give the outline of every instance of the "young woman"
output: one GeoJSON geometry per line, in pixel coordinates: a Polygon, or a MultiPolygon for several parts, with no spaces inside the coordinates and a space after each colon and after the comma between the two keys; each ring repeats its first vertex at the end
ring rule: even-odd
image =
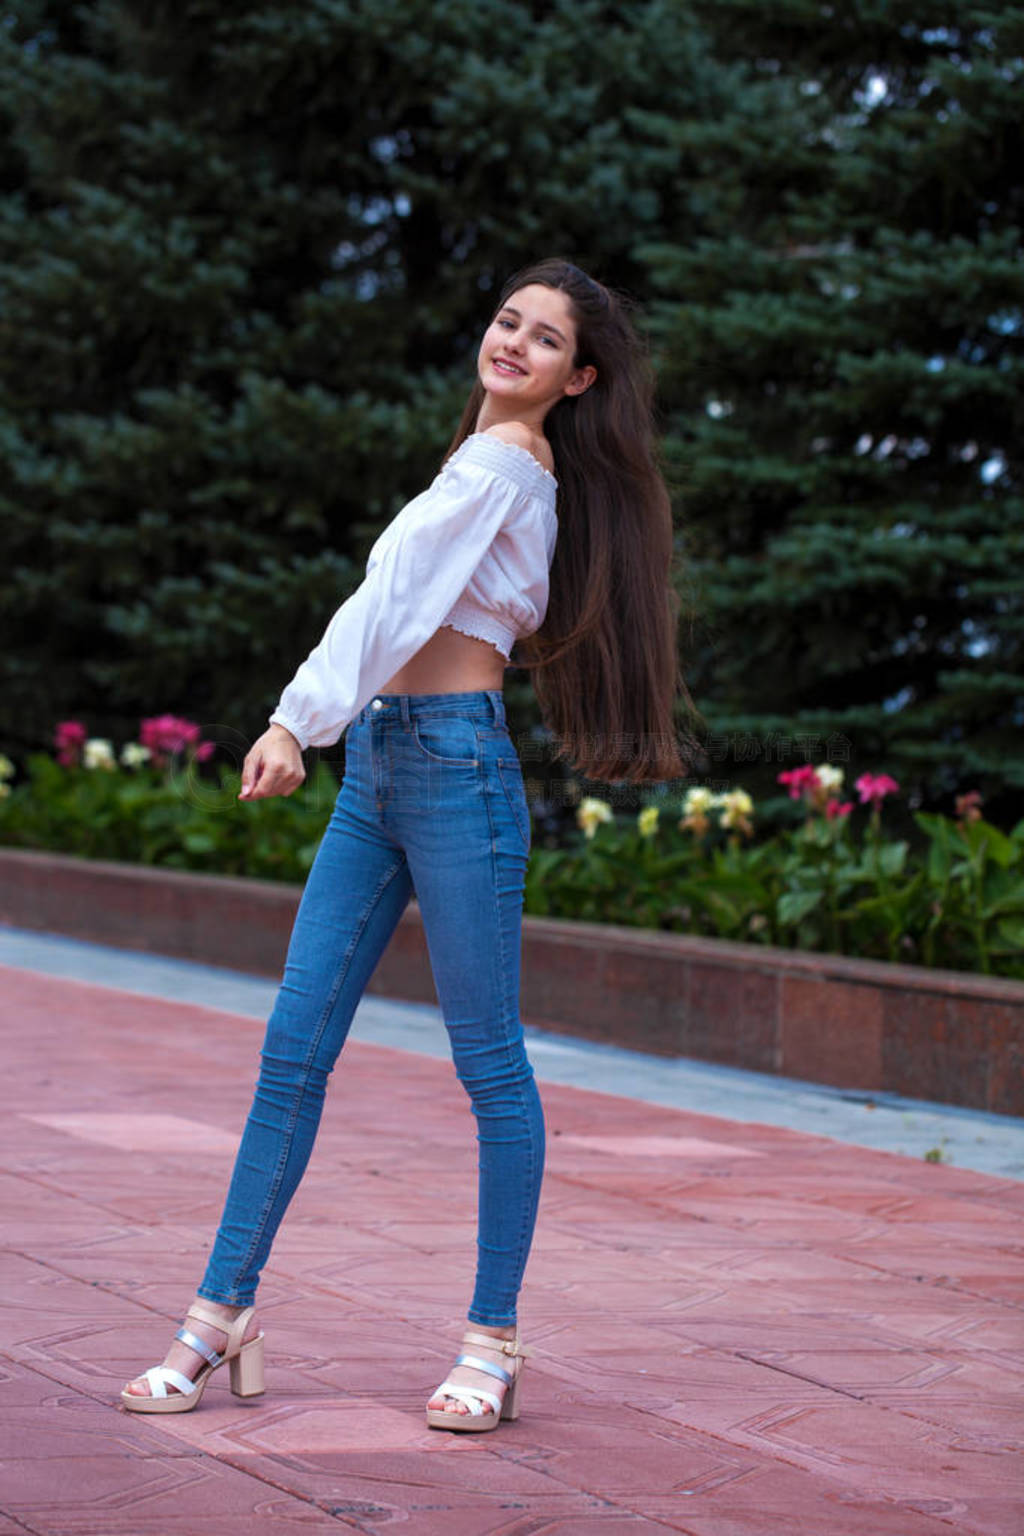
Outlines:
{"type": "Polygon", "coordinates": [[[531,832],[521,772],[507,728],[501,689],[513,642],[518,663],[532,667],[539,704],[563,757],[590,778],[661,780],[685,772],[672,702],[687,692],[678,671],[670,502],[652,454],[650,382],[634,332],[617,297],[568,262],[547,260],[518,274],[507,284],[479,350],[477,381],[441,472],[386,528],[370,552],[365,581],[340,609],[283,694],[267,730],[245,758],[240,799],[291,793],[303,780],[302,749],[335,742],[347,726],[344,782],[303,895],[262,1053],[260,1076],[205,1278],[164,1363],[126,1386],[120,1397],[131,1412],[179,1412],[196,1407],[212,1369],[229,1360],[232,1389],[243,1396],[263,1391],[262,1337],[252,1316],[256,1287],[277,1228],[305,1168],[319,1122],[327,1082],[364,989],[415,888],[457,1073],[471,1100],[479,1141],[477,1270],[464,1351],[427,1406],[429,1425],[478,1432],[516,1415],[524,1350],[517,1339],[517,1301],[534,1228],[544,1161],[544,1120],[518,1013],[522,894],[531,832]]]}

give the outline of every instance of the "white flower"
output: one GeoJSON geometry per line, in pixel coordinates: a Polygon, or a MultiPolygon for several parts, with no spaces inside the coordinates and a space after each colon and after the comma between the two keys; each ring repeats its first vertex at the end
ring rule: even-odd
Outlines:
{"type": "Polygon", "coordinates": [[[694,786],[687,791],[683,803],[683,813],[687,816],[704,816],[711,807],[715,798],[711,791],[706,786],[694,786]]]}
{"type": "Polygon", "coordinates": [[[149,761],[151,753],[149,748],[137,742],[131,742],[124,746],[120,755],[120,761],[123,767],[134,769],[149,761]]]}
{"type": "Polygon", "coordinates": [[[14,764],[7,756],[0,754],[0,781],[8,780],[14,776],[15,770],[14,764]]]}
{"type": "Polygon", "coordinates": [[[655,805],[649,805],[639,812],[637,820],[640,837],[649,838],[656,834],[659,818],[659,807],[655,805]]]}
{"type": "Polygon", "coordinates": [[[108,740],[100,738],[92,738],[86,741],[83,750],[83,764],[86,769],[94,769],[113,770],[116,766],[112,743],[108,740]]]}
{"type": "Polygon", "coordinates": [[[843,782],[844,774],[843,770],[830,764],[823,764],[815,767],[814,771],[821,785],[829,791],[838,792],[843,782]]]}
{"type": "Polygon", "coordinates": [[[577,823],[588,839],[593,838],[600,823],[612,822],[614,818],[611,806],[600,798],[585,797],[577,808],[576,817],[577,823]]]}

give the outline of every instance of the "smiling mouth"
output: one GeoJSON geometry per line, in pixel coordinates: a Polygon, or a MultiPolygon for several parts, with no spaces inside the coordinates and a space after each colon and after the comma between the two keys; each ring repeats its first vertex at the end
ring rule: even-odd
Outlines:
{"type": "Polygon", "coordinates": [[[526,376],[526,370],[504,358],[493,358],[492,365],[497,371],[505,373],[511,376],[526,376]]]}

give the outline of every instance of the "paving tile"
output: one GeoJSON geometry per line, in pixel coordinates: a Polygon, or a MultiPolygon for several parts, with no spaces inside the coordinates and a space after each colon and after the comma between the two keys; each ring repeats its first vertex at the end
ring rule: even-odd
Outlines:
{"type": "Polygon", "coordinates": [[[267,1516],[266,1503],[294,1504],[263,1482],[209,1458],[168,1458],[97,1454],[94,1450],[43,1464],[18,1460],[6,1469],[4,1498],[8,1514],[34,1528],[58,1530],[69,1536],[99,1533],[193,1532],[206,1529],[212,1510],[219,1530],[225,1520],[234,1520],[241,1532],[243,1522],[254,1515],[267,1516]]]}
{"type": "Polygon", "coordinates": [[[896,1391],[873,1390],[865,1394],[865,1399],[877,1405],[918,1419],[936,1428],[961,1450],[1020,1458],[1024,1452],[1024,1415],[1019,1394],[996,1393],[987,1397],[983,1403],[971,1395],[970,1387],[957,1391],[958,1381],[920,1394],[907,1394],[896,1391]]]}
{"type": "Polygon", "coordinates": [[[634,1501],[634,1508],[667,1520],[678,1518],[689,1536],[789,1536],[950,1536],[950,1531],[967,1532],[968,1526],[951,1526],[944,1517],[957,1508],[954,1500],[933,1500],[931,1512],[906,1501],[893,1502],[849,1493],[837,1493],[827,1482],[809,1471],[776,1467],[759,1470],[749,1476],[712,1489],[683,1490],[670,1498],[650,1495],[634,1501]]]}
{"type": "Polygon", "coordinates": [[[150,1153],[157,1151],[177,1156],[196,1153],[234,1155],[238,1142],[237,1135],[194,1119],[179,1115],[153,1113],[140,1110],[132,1112],[108,1112],[100,1111],[26,1115],[21,1118],[83,1140],[128,1153],[150,1153]]]}
{"type": "Polygon", "coordinates": [[[753,1415],[734,1430],[734,1435],[763,1457],[769,1444],[789,1463],[813,1469],[837,1485],[890,1498],[935,1498],[970,1503],[963,1492],[969,1487],[972,1495],[991,1498],[1024,1498],[1024,1466],[1010,1456],[977,1455],[908,1415],[892,1413],[871,1404],[851,1400],[806,1406],[788,1407],[753,1415]]]}
{"type": "Polygon", "coordinates": [[[323,1507],[335,1507],[373,1530],[398,1522],[426,1536],[445,1536],[450,1529],[472,1533],[525,1533],[588,1529],[586,1521],[601,1522],[597,1529],[605,1532],[606,1522],[623,1521],[636,1530],[641,1516],[602,1494],[566,1488],[546,1475],[542,1466],[519,1465],[514,1451],[500,1456],[488,1448],[489,1437],[448,1437],[436,1432],[426,1453],[313,1453],[273,1459],[273,1476],[281,1483],[298,1476],[323,1507]]]}
{"type": "MultiPolygon", "coordinates": [[[[276,1449],[256,1458],[221,1441],[220,1450],[238,1468],[257,1466],[280,1487],[299,1485],[322,1507],[336,1509],[372,1532],[395,1521],[430,1536],[452,1529],[485,1532],[562,1530],[561,1521],[616,1517],[616,1504],[603,1496],[565,1488],[532,1463],[535,1452],[527,1445],[522,1463],[508,1446],[516,1429],[506,1428],[506,1455],[495,1455],[484,1436],[451,1437],[427,1430],[419,1416],[371,1407],[339,1404],[322,1410],[318,1419],[280,1409],[276,1421],[268,1420],[260,1432],[276,1449]],[[347,1414],[351,1424],[333,1422],[347,1414]]],[[[636,1524],[637,1516],[625,1510],[621,1517],[636,1524]]]]}
{"type": "MultiPolygon", "coordinates": [[[[525,1536],[538,1532],[545,1536],[642,1536],[645,1532],[652,1536],[656,1533],[669,1531],[684,1532],[687,1528],[675,1520],[649,1518],[637,1513],[616,1512],[590,1513],[584,1516],[570,1517],[557,1517],[540,1525],[534,1522],[520,1524],[517,1530],[525,1536]]],[[[508,1527],[508,1536],[515,1536],[516,1527],[508,1527]]]]}

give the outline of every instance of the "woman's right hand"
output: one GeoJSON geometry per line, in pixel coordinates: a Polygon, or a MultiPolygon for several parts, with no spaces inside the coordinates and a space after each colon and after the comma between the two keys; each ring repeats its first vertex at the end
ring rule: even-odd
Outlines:
{"type": "Polygon", "coordinates": [[[273,723],[251,748],[244,761],[239,799],[246,801],[278,795],[289,795],[303,782],[306,776],[299,744],[293,735],[282,726],[273,723]]]}

